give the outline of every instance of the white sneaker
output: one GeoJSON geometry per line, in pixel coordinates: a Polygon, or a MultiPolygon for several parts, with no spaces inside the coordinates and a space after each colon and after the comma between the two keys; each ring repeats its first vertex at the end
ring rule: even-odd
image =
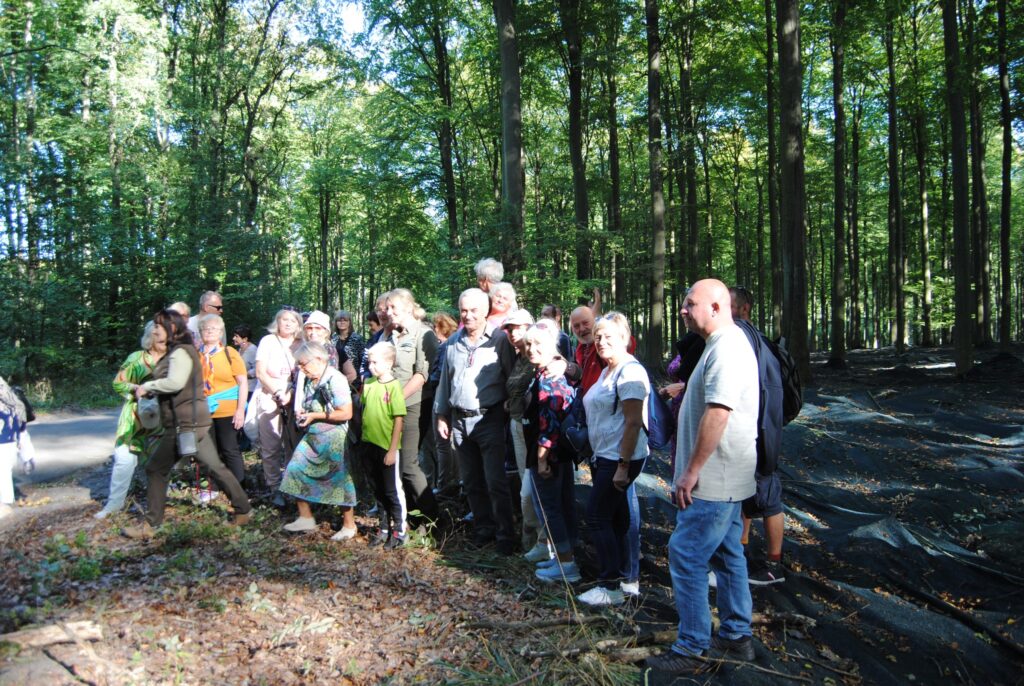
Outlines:
{"type": "Polygon", "coordinates": [[[290,532],[303,532],[313,530],[317,528],[315,519],[313,518],[298,517],[292,522],[284,525],[283,529],[290,532]]]}
{"type": "Polygon", "coordinates": [[[640,591],[639,582],[626,582],[624,581],[620,583],[620,589],[624,595],[634,597],[639,597],[640,591]]]}
{"type": "Polygon", "coordinates": [[[714,571],[708,571],[708,584],[710,588],[717,588],[717,579],[716,575],[714,571]]]}
{"type": "Polygon", "coordinates": [[[595,606],[606,606],[619,605],[625,602],[623,592],[619,590],[610,590],[597,586],[582,594],[577,596],[577,600],[588,605],[595,606]]]}
{"type": "Polygon", "coordinates": [[[104,508],[94,514],[93,517],[98,520],[103,520],[109,517],[116,512],[113,510],[109,510],[104,508]]]}
{"type": "Polygon", "coordinates": [[[356,528],[347,528],[343,527],[331,537],[331,540],[340,541],[348,540],[354,538],[358,532],[356,528]]]}
{"type": "Polygon", "coordinates": [[[547,544],[538,542],[523,556],[527,561],[537,563],[551,558],[551,554],[547,544]]]}

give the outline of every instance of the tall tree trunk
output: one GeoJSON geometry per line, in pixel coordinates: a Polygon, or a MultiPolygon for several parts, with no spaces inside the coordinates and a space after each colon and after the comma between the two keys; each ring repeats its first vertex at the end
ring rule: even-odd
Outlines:
{"type": "MultiPolygon", "coordinates": [[[[919,247],[922,270],[922,334],[921,343],[924,347],[933,345],[932,334],[932,281],[930,257],[929,220],[929,207],[926,160],[927,156],[927,134],[924,107],[919,92],[915,97],[913,125],[917,173],[920,220],[919,247]]],[[[919,63],[919,6],[915,3],[911,13],[913,46],[912,65],[912,72],[915,88],[919,89],[922,82],[919,63]]]]}
{"type": "Polygon", "coordinates": [[[999,343],[1002,350],[1008,350],[1011,341],[1012,303],[1011,292],[1012,280],[1010,256],[1012,183],[1011,174],[1012,150],[1012,122],[1010,104],[1006,40],[1007,27],[1006,8],[1006,0],[998,0],[997,7],[1000,96],[1000,116],[1002,132],[1000,241],[1000,277],[1001,285],[999,329],[999,343]]]}
{"type": "Polygon", "coordinates": [[[955,312],[954,341],[957,376],[962,377],[970,371],[973,365],[973,342],[971,276],[971,260],[969,198],[967,158],[967,131],[963,92],[963,80],[958,33],[956,0],[942,0],[942,8],[946,85],[951,135],[954,246],[953,263],[955,286],[955,312]]]}
{"type": "Polygon", "coordinates": [[[685,199],[686,235],[684,239],[685,263],[685,273],[688,286],[698,280],[699,266],[699,249],[700,235],[697,199],[696,122],[694,109],[692,83],[693,44],[692,35],[692,2],[687,1],[685,5],[687,12],[681,29],[680,82],[681,130],[681,145],[684,159],[685,193],[680,193],[685,199]]]}
{"type": "Polygon", "coordinates": [[[904,235],[902,200],[900,184],[898,113],[897,115],[893,17],[894,9],[890,9],[885,29],[885,43],[888,77],[887,99],[888,121],[888,172],[889,192],[888,196],[889,270],[889,300],[890,308],[894,315],[892,322],[890,334],[891,343],[895,345],[898,354],[904,351],[906,338],[905,299],[903,294],[904,235]]]}
{"type": "Polygon", "coordinates": [[[589,206],[583,146],[583,79],[582,40],[580,26],[580,0],[559,0],[558,12],[568,58],[568,75],[569,97],[568,109],[569,121],[569,150],[573,181],[574,217],[576,233],[576,250],[577,278],[581,280],[592,278],[591,256],[593,247],[588,234],[589,206]]]}
{"type": "Polygon", "coordinates": [[[613,64],[609,64],[606,77],[608,103],[609,171],[609,230],[612,236],[616,237],[616,248],[613,253],[612,263],[613,271],[613,286],[612,301],[617,306],[621,305],[625,292],[625,272],[623,265],[621,237],[622,233],[621,184],[619,139],[617,113],[617,78],[613,64]]]}
{"type": "MultiPolygon", "coordinates": [[[[436,66],[435,78],[438,90],[438,94],[445,109],[438,128],[438,137],[440,161],[445,198],[445,210],[448,229],[448,251],[449,259],[453,260],[458,257],[458,241],[459,231],[457,193],[454,170],[453,157],[454,139],[455,135],[451,117],[453,102],[450,61],[447,46],[447,36],[440,19],[435,18],[431,28],[431,38],[436,66]]],[[[452,282],[449,294],[453,300],[456,296],[457,286],[452,282]]]]}
{"type": "Polygon", "coordinates": [[[858,232],[859,212],[860,164],[860,132],[863,113],[863,106],[858,96],[854,104],[853,123],[851,138],[851,181],[849,195],[850,272],[850,291],[852,295],[851,308],[850,347],[857,349],[863,347],[864,339],[862,328],[862,302],[866,305],[866,300],[862,300],[860,293],[861,271],[860,245],[858,232]]]}
{"type": "MultiPolygon", "coordinates": [[[[771,310],[772,332],[776,335],[782,335],[783,280],[782,259],[782,240],[780,236],[777,168],[778,170],[776,136],[774,46],[775,24],[773,19],[772,4],[773,0],[764,0],[766,39],[765,59],[766,63],[765,75],[767,148],[767,188],[769,227],[771,285],[771,310]]],[[[765,284],[758,285],[763,289],[765,284]]]]}
{"type": "Polygon", "coordinates": [[[523,238],[524,234],[523,205],[525,191],[522,140],[521,85],[515,15],[515,0],[493,0],[493,7],[498,33],[501,80],[502,158],[502,205],[501,209],[502,241],[502,260],[508,273],[516,274],[523,272],[523,238]]]}
{"type": "Polygon", "coordinates": [[[779,53],[781,165],[780,204],[780,234],[784,241],[782,250],[784,303],[782,322],[782,331],[787,340],[787,348],[797,363],[802,376],[806,381],[811,378],[808,346],[806,244],[805,219],[805,175],[801,100],[802,74],[800,52],[800,26],[799,5],[796,0],[776,0],[777,26],[779,53]]]}
{"type": "Polygon", "coordinates": [[[665,254],[665,208],[661,162],[662,139],[661,94],[661,41],[659,29],[659,9],[657,0],[645,0],[645,11],[648,60],[647,80],[648,84],[648,133],[652,244],[652,264],[650,278],[650,297],[651,315],[648,328],[647,349],[648,361],[661,361],[663,351],[664,326],[665,254]]]}
{"type": "Polygon", "coordinates": [[[835,0],[833,18],[832,37],[834,123],[833,170],[834,182],[833,251],[831,295],[831,329],[829,366],[842,368],[846,366],[846,283],[845,277],[846,253],[846,163],[845,158],[846,136],[844,93],[844,63],[846,0],[835,0]]]}
{"type": "Polygon", "coordinates": [[[330,280],[328,246],[331,209],[331,193],[325,186],[321,186],[318,193],[319,244],[320,259],[319,276],[320,303],[322,308],[326,310],[330,308],[329,287],[330,280]]]}
{"type": "Polygon", "coordinates": [[[992,341],[991,314],[991,273],[989,215],[986,189],[985,160],[985,141],[980,103],[982,82],[978,64],[980,60],[975,43],[977,29],[974,3],[970,1],[967,5],[967,48],[966,53],[970,77],[969,105],[972,190],[973,194],[972,201],[971,222],[973,245],[976,316],[975,343],[987,346],[992,341]]]}

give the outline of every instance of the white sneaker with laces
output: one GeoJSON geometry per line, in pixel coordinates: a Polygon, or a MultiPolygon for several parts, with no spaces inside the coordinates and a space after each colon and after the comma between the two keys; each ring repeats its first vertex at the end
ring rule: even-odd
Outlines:
{"type": "Polygon", "coordinates": [[[598,586],[582,594],[577,596],[577,600],[588,605],[595,606],[610,606],[623,604],[625,600],[622,590],[611,590],[598,586]]]}
{"type": "Polygon", "coordinates": [[[624,595],[634,597],[639,597],[640,593],[639,581],[631,582],[624,581],[620,583],[620,589],[624,595]]]}
{"type": "Polygon", "coordinates": [[[338,541],[342,541],[352,539],[357,535],[358,531],[356,528],[349,528],[341,527],[331,538],[331,540],[338,541]]]}
{"type": "Polygon", "coordinates": [[[315,519],[313,518],[297,517],[293,522],[283,525],[283,529],[290,532],[303,532],[313,530],[317,528],[315,519]]]}

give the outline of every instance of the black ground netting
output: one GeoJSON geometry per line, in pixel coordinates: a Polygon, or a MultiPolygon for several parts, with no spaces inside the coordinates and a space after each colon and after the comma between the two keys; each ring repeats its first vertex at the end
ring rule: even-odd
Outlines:
{"type": "MultiPolygon", "coordinates": [[[[804,411],[784,432],[784,457],[780,467],[787,513],[785,556],[788,568],[786,583],[754,589],[755,612],[794,612],[814,618],[816,625],[808,630],[772,626],[758,629],[758,665],[784,673],[810,677],[813,683],[909,683],[1024,684],[1024,434],[1024,405],[1013,391],[1024,378],[1024,367],[1016,358],[981,364],[968,383],[954,382],[942,352],[910,354],[890,369],[857,370],[819,381],[823,390],[806,389],[804,411]]],[[[674,521],[674,509],[667,500],[668,464],[655,460],[640,490],[644,515],[645,575],[655,581],[640,614],[661,627],[675,619],[664,549],[674,521]]],[[[741,668],[727,669],[701,681],[742,684],[785,683],[781,676],[741,668]]],[[[750,551],[760,556],[764,543],[756,533],[750,551]]],[[[885,354],[864,354],[863,361],[874,363],[885,354]]],[[[650,684],[671,682],[655,674],[650,684]]]]}

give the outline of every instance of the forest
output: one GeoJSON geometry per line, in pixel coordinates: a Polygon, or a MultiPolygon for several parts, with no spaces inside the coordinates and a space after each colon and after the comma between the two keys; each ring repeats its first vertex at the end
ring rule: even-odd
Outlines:
{"type": "Polygon", "coordinates": [[[379,292],[408,286],[427,310],[452,309],[480,257],[498,257],[530,310],[550,301],[569,309],[600,287],[606,307],[622,309],[635,323],[647,362],[657,365],[681,333],[678,311],[688,283],[712,275],[756,292],[755,323],[781,336],[806,370],[811,351],[823,351],[840,368],[850,349],[955,344],[957,374],[969,372],[974,349],[1022,339],[1024,312],[1024,13],[1016,0],[700,1],[469,0],[11,0],[0,7],[0,215],[1,373],[20,379],[79,376],[124,357],[154,309],[216,288],[224,294],[226,324],[264,325],[281,304],[366,314],[379,292]]]}

